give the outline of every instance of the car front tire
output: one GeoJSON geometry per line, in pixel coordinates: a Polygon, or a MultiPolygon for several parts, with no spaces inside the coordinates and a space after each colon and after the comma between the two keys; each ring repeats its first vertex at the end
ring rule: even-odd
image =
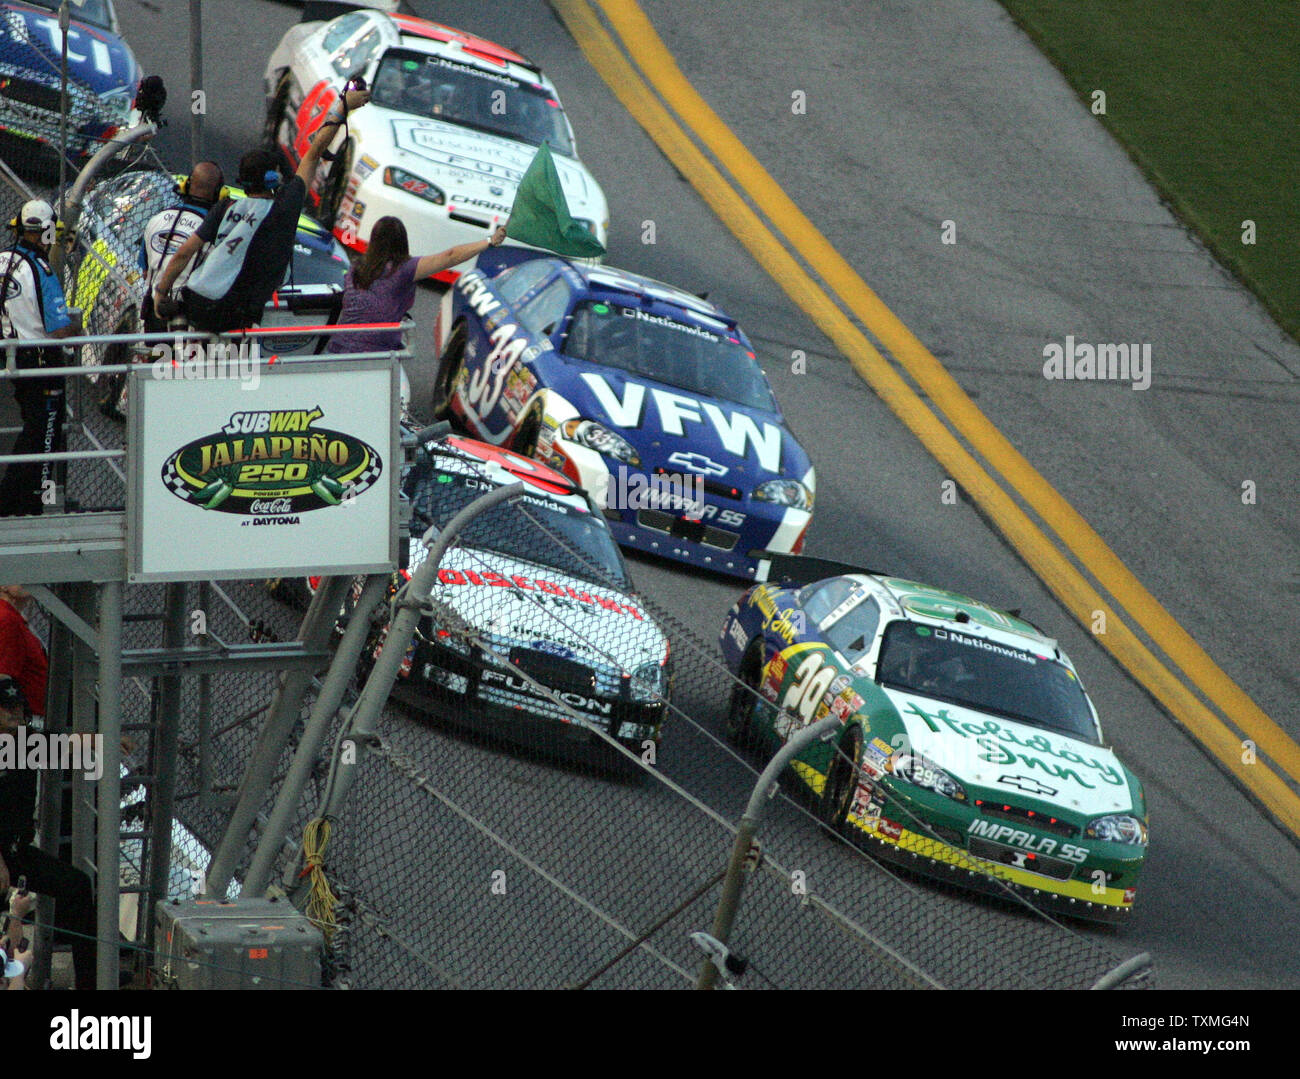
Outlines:
{"type": "Polygon", "coordinates": [[[824,785],[818,815],[823,826],[832,833],[838,833],[845,824],[857,786],[863,751],[863,737],[861,727],[854,724],[847,729],[837,742],[824,785]]]}
{"type": "Polygon", "coordinates": [[[434,420],[449,419],[451,401],[455,384],[460,372],[467,340],[467,328],[462,320],[453,329],[441,356],[435,380],[431,409],[434,420]]]}

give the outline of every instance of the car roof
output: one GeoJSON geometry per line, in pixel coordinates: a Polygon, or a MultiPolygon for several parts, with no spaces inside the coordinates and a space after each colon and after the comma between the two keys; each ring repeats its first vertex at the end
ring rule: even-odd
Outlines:
{"type": "Polygon", "coordinates": [[[687,311],[705,324],[713,323],[713,329],[736,329],[736,320],[705,299],[681,288],[635,272],[602,265],[588,265],[563,259],[555,259],[566,266],[579,278],[590,293],[604,295],[615,301],[621,296],[667,304],[687,311]]]}
{"type": "Polygon", "coordinates": [[[550,82],[535,63],[522,54],[488,40],[448,26],[414,16],[399,14],[387,15],[399,29],[402,47],[449,56],[471,62],[480,67],[502,71],[551,88],[550,82]]]}
{"type": "Polygon", "coordinates": [[[1044,652],[1068,663],[1056,641],[1017,613],[1002,610],[969,596],[907,579],[875,574],[860,573],[843,575],[865,586],[880,601],[884,612],[892,618],[940,625],[964,633],[973,632],[1008,645],[1044,652]]]}

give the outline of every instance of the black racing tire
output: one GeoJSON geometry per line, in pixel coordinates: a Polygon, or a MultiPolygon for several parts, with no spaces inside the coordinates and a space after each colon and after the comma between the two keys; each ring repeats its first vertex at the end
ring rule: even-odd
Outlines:
{"type": "Polygon", "coordinates": [[[286,165],[290,164],[280,144],[280,130],[286,118],[291,78],[289,72],[285,71],[281,74],[271,101],[268,107],[263,130],[263,144],[265,148],[280,155],[286,165]]]}
{"type": "Polygon", "coordinates": [[[818,809],[818,817],[824,828],[833,833],[839,833],[846,821],[857,786],[863,752],[863,737],[861,727],[855,724],[848,727],[838,740],[829,768],[818,809]]]}
{"type": "Polygon", "coordinates": [[[462,365],[468,333],[465,321],[460,321],[453,328],[440,358],[434,382],[434,389],[431,404],[431,412],[434,420],[442,420],[451,418],[450,407],[452,393],[462,365]]]}
{"type": "Polygon", "coordinates": [[[762,640],[756,640],[749,646],[742,659],[738,676],[740,684],[733,685],[724,730],[725,737],[731,743],[741,749],[753,748],[758,742],[758,736],[752,725],[752,718],[756,703],[755,697],[762,672],[762,640]]]}
{"type": "Polygon", "coordinates": [[[540,435],[542,424],[542,412],[540,408],[534,406],[527,414],[516,429],[511,441],[511,449],[515,452],[527,457],[535,458],[537,454],[537,442],[540,435]]]}
{"type": "Polygon", "coordinates": [[[349,142],[341,147],[332,163],[323,188],[317,210],[317,219],[330,230],[334,229],[352,168],[353,144],[349,142]]]}
{"type": "MultiPolygon", "coordinates": [[[[126,416],[121,407],[129,376],[125,373],[102,375],[97,385],[99,411],[103,415],[118,422],[125,422],[126,416]]],[[[116,342],[106,347],[102,363],[106,366],[116,366],[130,363],[133,351],[133,346],[125,342],[116,342]]],[[[113,331],[115,335],[131,334],[137,330],[137,319],[133,310],[123,316],[113,331]]]]}

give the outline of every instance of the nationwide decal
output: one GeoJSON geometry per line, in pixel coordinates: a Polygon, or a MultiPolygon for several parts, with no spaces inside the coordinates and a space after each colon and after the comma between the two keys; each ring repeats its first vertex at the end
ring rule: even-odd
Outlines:
{"type": "Polygon", "coordinates": [[[381,457],[373,447],[346,432],[313,426],[325,414],[319,407],[305,409],[234,412],[220,431],[194,440],[169,455],[160,475],[168,490],[184,501],[207,510],[248,516],[253,519],[245,524],[298,524],[300,514],[341,505],[375,485],[384,470],[381,457]]]}
{"type": "Polygon", "coordinates": [[[942,708],[933,713],[926,712],[914,702],[909,702],[904,711],[923,720],[933,733],[946,729],[965,739],[973,738],[982,751],[976,755],[979,759],[1001,766],[1025,766],[1031,770],[1040,769],[1049,777],[1072,780],[1087,789],[1096,789],[1096,784],[1084,778],[1084,774],[1113,786],[1125,786],[1125,780],[1113,765],[1078,753],[1067,744],[1057,743],[1043,734],[1035,734],[1026,738],[1013,729],[991,718],[982,718],[977,721],[961,720],[952,716],[947,708],[942,708]],[[1055,761],[1063,761],[1076,767],[1067,767],[1055,761]]]}

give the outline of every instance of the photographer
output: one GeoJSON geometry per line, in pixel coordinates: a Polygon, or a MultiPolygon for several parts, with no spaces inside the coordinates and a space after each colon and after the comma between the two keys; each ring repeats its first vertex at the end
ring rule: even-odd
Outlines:
{"type": "MultiPolygon", "coordinates": [[[[34,846],[38,770],[16,767],[0,771],[0,892],[7,892],[12,881],[23,875],[37,892],[55,900],[55,933],[70,936],[76,989],[94,989],[96,984],[96,917],[91,881],[85,873],[34,846]]],[[[19,730],[27,721],[26,699],[18,683],[8,675],[0,675],[0,737],[16,740],[19,730]]]]}
{"type": "Polygon", "coordinates": [[[241,159],[238,180],[248,198],[222,201],[177,251],[154,284],[153,299],[157,313],[166,318],[176,307],[167,298],[177,279],[204,246],[209,244],[183,292],[185,314],[192,327],[206,332],[219,333],[254,325],[260,320],[265,305],[283,282],[291,259],[308,183],[313,179],[318,163],[349,112],[365,105],[370,95],[366,90],[348,90],[321,123],[293,178],[280,187],[279,154],[261,149],[250,151],[241,159]]]}
{"type": "Polygon", "coordinates": [[[10,990],[27,989],[26,979],[34,960],[33,934],[24,928],[32,925],[36,897],[26,889],[25,881],[21,881],[9,898],[5,932],[0,942],[0,962],[3,966],[3,976],[8,983],[6,988],[10,990]]]}
{"type": "MultiPolygon", "coordinates": [[[[55,240],[55,219],[52,207],[44,200],[29,200],[10,224],[19,233],[12,249],[0,253],[0,327],[6,339],[30,340],[71,337],[81,331],[80,320],[69,315],[62,287],[48,261],[48,253],[55,240]]],[[[65,407],[65,379],[56,377],[14,379],[12,383],[23,425],[11,451],[14,455],[60,452],[63,448],[63,427],[65,407]]],[[[24,516],[41,514],[44,494],[54,485],[54,462],[10,463],[0,484],[0,516],[24,516]]],[[[59,347],[18,348],[15,362],[20,369],[63,366],[62,351],[59,347]]]]}

